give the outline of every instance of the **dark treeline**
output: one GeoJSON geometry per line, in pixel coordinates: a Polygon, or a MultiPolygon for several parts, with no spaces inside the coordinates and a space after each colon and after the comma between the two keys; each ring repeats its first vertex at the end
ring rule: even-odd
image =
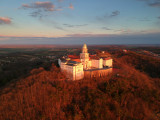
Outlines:
{"type": "Polygon", "coordinates": [[[41,60],[37,61],[32,61],[34,62],[25,61],[20,61],[15,63],[11,63],[4,65],[0,68],[0,87],[4,86],[5,85],[9,82],[14,80],[15,79],[22,77],[27,77],[32,69],[35,68],[44,67],[46,70],[49,69],[52,63],[47,61],[41,60]]]}
{"type": "Polygon", "coordinates": [[[66,51],[63,49],[46,49],[48,48],[42,49],[43,48],[39,49],[34,48],[30,49],[26,48],[22,49],[13,49],[10,48],[6,49],[0,49],[0,87],[2,87],[6,85],[6,84],[10,82],[14,82],[16,80],[26,77],[30,75],[30,71],[35,68],[43,67],[45,70],[49,70],[51,66],[52,63],[56,62],[56,58],[58,58],[64,54],[66,54],[66,51]],[[53,55],[53,59],[52,57],[53,55]]]}

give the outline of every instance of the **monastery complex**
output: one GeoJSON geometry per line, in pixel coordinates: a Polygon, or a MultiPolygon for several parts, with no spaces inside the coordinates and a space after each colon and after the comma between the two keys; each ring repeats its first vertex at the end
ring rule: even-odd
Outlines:
{"type": "Polygon", "coordinates": [[[103,51],[101,52],[103,53],[93,55],[89,55],[88,51],[87,46],[88,45],[84,44],[82,49],[82,53],[80,53],[80,56],[70,55],[66,56],[68,57],[63,57],[59,59],[58,58],[58,62],[62,71],[65,72],[66,72],[67,77],[72,80],[79,80],[84,78],[85,77],[93,77],[98,75],[100,77],[107,75],[111,72],[112,72],[112,63],[113,61],[109,54],[108,54],[103,51]]]}

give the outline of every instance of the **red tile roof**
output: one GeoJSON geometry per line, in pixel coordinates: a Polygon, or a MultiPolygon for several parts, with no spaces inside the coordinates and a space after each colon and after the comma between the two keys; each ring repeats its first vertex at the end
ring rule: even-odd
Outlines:
{"type": "Polygon", "coordinates": [[[79,59],[71,59],[71,61],[81,62],[81,60],[79,59]]]}
{"type": "Polygon", "coordinates": [[[99,60],[100,58],[96,55],[90,55],[90,59],[95,59],[99,60]]]}
{"type": "Polygon", "coordinates": [[[113,58],[107,57],[109,58],[103,58],[103,60],[108,60],[113,58]]]}
{"type": "Polygon", "coordinates": [[[80,56],[74,55],[68,55],[68,58],[75,59],[80,59],[80,56]]]}

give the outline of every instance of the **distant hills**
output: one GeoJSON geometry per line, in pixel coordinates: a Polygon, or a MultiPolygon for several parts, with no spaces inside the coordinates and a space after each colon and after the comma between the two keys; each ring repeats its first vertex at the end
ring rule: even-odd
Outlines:
{"type": "MultiPolygon", "coordinates": [[[[69,45],[57,44],[58,45],[54,44],[56,45],[52,44],[0,44],[0,48],[73,48],[74,45],[74,48],[81,48],[82,45],[81,44],[77,44],[73,45],[74,44],[69,45]]],[[[101,48],[102,47],[112,47],[110,46],[117,47],[148,47],[153,46],[157,47],[155,46],[159,47],[160,45],[160,44],[131,44],[117,45],[119,44],[115,45],[110,44],[106,45],[108,44],[104,45],[97,45],[91,44],[87,46],[95,48],[97,47],[101,48]]]]}

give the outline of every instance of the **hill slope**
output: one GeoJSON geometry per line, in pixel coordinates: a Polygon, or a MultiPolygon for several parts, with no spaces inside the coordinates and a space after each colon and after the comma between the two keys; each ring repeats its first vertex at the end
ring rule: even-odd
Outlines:
{"type": "Polygon", "coordinates": [[[148,76],[145,72],[141,72],[131,65],[125,62],[123,62],[122,58],[115,58],[116,64],[115,62],[115,66],[119,67],[119,70],[115,71],[111,75],[104,77],[98,78],[86,79],[79,81],[71,82],[73,81],[65,81],[65,77],[60,71],[60,69],[53,66],[50,71],[46,71],[42,68],[32,70],[31,73],[32,75],[26,78],[11,84],[5,88],[0,92],[0,119],[5,120],[25,119],[26,120],[53,120],[57,119],[64,120],[68,119],[79,120],[119,120],[160,120],[160,85],[159,87],[160,79],[158,78],[152,78],[148,76]]]}

